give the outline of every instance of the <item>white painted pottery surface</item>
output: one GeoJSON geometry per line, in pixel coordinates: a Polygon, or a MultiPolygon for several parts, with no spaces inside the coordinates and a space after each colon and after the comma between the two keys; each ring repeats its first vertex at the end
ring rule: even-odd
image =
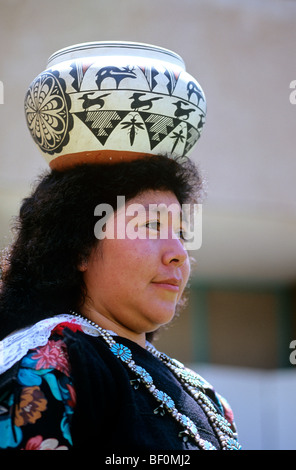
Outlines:
{"type": "Polygon", "coordinates": [[[202,88],[196,80],[186,72],[184,63],[180,56],[169,50],[145,44],[110,42],[80,44],[63,49],[53,54],[49,59],[47,69],[36,77],[30,86],[25,99],[25,113],[29,129],[44,158],[52,168],[62,168],[77,163],[90,161],[123,160],[145,154],[177,156],[187,157],[191,153],[201,134],[206,114],[206,101],[202,88]]]}

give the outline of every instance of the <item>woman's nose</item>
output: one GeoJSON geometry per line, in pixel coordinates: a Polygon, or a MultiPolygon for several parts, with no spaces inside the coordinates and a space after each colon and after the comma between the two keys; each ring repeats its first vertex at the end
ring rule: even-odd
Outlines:
{"type": "Polygon", "coordinates": [[[163,255],[163,263],[167,265],[173,263],[177,266],[181,266],[185,263],[188,258],[188,254],[187,251],[184,246],[182,241],[179,238],[175,237],[169,240],[164,240],[165,245],[165,249],[163,255]]]}

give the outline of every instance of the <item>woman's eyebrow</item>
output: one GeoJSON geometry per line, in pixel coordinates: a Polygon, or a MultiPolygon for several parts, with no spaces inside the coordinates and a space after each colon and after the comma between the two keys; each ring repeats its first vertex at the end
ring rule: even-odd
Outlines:
{"type": "Polygon", "coordinates": [[[158,213],[165,213],[172,212],[172,206],[176,208],[176,212],[182,214],[182,211],[180,207],[179,208],[179,204],[175,203],[170,204],[169,206],[164,203],[151,203],[149,204],[144,204],[143,207],[146,211],[158,213]]]}

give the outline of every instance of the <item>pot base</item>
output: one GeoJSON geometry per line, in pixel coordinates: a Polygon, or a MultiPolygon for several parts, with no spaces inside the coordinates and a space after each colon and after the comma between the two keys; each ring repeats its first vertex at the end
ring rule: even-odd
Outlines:
{"type": "Polygon", "coordinates": [[[78,165],[87,164],[118,163],[122,161],[130,161],[145,157],[155,155],[153,154],[143,153],[139,152],[110,150],[101,150],[97,151],[80,152],[63,155],[56,158],[50,161],[49,165],[52,170],[57,170],[62,171],[73,167],[78,165]]]}

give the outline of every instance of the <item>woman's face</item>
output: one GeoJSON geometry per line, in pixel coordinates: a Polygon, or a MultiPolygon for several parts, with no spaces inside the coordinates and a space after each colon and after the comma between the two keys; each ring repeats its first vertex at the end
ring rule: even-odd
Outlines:
{"type": "Polygon", "coordinates": [[[177,304],[187,283],[190,271],[188,255],[179,232],[182,230],[181,207],[175,195],[168,191],[146,191],[130,200],[107,221],[104,238],[92,252],[86,264],[81,267],[87,291],[87,297],[81,312],[101,326],[133,340],[167,323],[173,318],[177,304]],[[155,209],[161,205],[162,209],[161,213],[155,209]]]}

